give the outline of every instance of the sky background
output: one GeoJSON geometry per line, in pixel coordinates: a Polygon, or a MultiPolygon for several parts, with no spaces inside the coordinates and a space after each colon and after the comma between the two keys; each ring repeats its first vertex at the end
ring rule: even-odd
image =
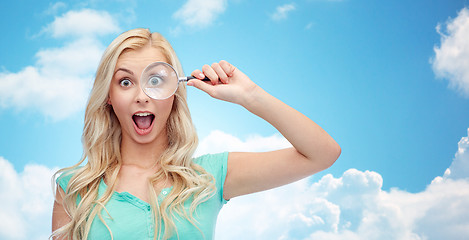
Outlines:
{"type": "MultiPolygon", "coordinates": [[[[0,26],[2,33],[0,50],[0,239],[43,239],[49,234],[52,199],[50,176],[59,168],[69,166],[80,160],[84,109],[98,62],[106,46],[122,32],[133,28],[142,27],[162,33],[172,44],[187,74],[205,65],[225,59],[240,69],[265,90],[303,113],[324,128],[342,147],[342,155],[332,167],[316,175],[285,187],[232,200],[221,212],[217,229],[217,239],[375,239],[466,239],[469,234],[469,148],[468,137],[469,115],[469,0],[402,1],[344,0],[262,1],[233,0],[143,1],[106,1],[98,0],[53,2],[20,0],[1,4],[0,26]]],[[[288,146],[284,138],[269,124],[239,106],[212,99],[203,92],[190,88],[187,93],[190,109],[201,141],[197,154],[224,151],[265,151],[288,146]]]]}

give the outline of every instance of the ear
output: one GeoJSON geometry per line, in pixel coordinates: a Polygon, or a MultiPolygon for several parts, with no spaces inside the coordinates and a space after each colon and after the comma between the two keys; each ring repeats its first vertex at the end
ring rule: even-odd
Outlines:
{"type": "Polygon", "coordinates": [[[110,98],[109,96],[107,102],[108,105],[112,105],[110,98]]]}

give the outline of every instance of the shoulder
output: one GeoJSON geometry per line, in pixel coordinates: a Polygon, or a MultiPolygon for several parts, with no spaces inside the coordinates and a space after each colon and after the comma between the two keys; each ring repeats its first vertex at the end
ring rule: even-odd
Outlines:
{"type": "Polygon", "coordinates": [[[193,159],[194,163],[200,166],[209,174],[213,176],[216,182],[218,188],[222,189],[224,184],[227,173],[228,152],[221,152],[223,153],[211,154],[207,154],[193,159]]]}
{"type": "Polygon", "coordinates": [[[79,171],[79,170],[83,168],[83,166],[77,166],[79,167],[74,167],[64,168],[55,173],[60,175],[56,178],[56,182],[64,191],[65,192],[68,185],[68,184],[74,175],[75,176],[79,171]]]}
{"type": "Polygon", "coordinates": [[[221,152],[223,153],[210,154],[206,154],[193,159],[194,163],[201,166],[202,167],[208,172],[213,174],[215,172],[222,170],[226,170],[227,163],[228,157],[228,152],[221,152]]]}

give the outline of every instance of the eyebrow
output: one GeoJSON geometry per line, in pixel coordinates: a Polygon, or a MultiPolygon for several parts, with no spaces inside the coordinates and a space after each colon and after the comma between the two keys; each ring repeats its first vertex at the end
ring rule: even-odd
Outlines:
{"type": "Polygon", "coordinates": [[[124,68],[119,68],[114,72],[114,76],[118,71],[123,71],[128,73],[132,75],[134,75],[134,74],[131,70],[124,68]]]}

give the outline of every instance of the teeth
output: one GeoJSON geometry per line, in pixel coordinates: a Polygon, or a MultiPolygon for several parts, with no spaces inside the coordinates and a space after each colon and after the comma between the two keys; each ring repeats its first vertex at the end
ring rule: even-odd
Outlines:
{"type": "Polygon", "coordinates": [[[137,116],[141,116],[142,117],[151,115],[153,114],[149,113],[145,112],[147,113],[138,113],[134,114],[137,116]]]}

